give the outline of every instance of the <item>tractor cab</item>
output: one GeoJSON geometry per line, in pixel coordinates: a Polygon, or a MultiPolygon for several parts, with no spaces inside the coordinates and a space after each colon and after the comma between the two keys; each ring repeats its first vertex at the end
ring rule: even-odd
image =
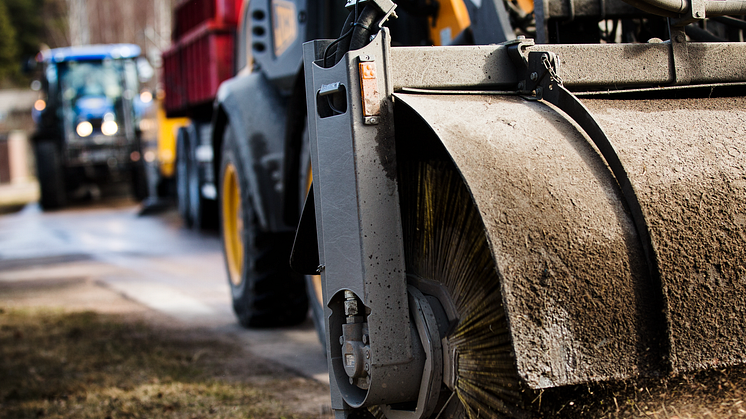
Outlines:
{"type": "Polygon", "coordinates": [[[139,80],[136,60],[140,54],[140,47],[130,44],[115,44],[60,48],[40,53],[40,59],[44,64],[42,86],[45,97],[43,104],[35,107],[37,128],[34,138],[43,208],[52,208],[64,205],[70,192],[86,180],[107,180],[130,176],[136,197],[144,196],[145,186],[140,147],[139,119],[143,109],[139,96],[139,80]]]}

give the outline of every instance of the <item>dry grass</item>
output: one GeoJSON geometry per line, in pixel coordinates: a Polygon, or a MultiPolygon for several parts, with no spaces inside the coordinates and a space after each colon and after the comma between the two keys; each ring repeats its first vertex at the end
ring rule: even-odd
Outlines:
{"type": "Polygon", "coordinates": [[[545,417],[586,418],[646,418],[663,419],[746,418],[746,365],[726,368],[701,371],[697,373],[658,379],[643,379],[587,385],[553,390],[544,395],[549,402],[544,411],[545,417]]]}
{"type": "Polygon", "coordinates": [[[155,329],[141,322],[128,320],[122,316],[86,312],[66,313],[61,311],[17,310],[0,310],[0,418],[152,418],[311,418],[319,414],[298,413],[292,409],[293,397],[288,397],[288,382],[298,392],[318,392],[320,384],[293,376],[287,372],[252,358],[230,341],[193,330],[155,329]]]}

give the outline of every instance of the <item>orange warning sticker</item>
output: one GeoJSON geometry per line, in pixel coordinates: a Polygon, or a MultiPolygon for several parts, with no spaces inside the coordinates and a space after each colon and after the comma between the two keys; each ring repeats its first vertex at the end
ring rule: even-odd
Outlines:
{"type": "Polygon", "coordinates": [[[361,90],[363,110],[363,116],[375,116],[380,115],[380,97],[376,72],[376,66],[375,62],[360,62],[359,65],[361,90]]]}

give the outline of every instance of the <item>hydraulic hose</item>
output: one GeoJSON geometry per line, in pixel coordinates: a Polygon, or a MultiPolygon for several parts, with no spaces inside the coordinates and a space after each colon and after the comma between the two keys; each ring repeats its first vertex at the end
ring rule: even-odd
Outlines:
{"type": "Polygon", "coordinates": [[[352,30],[355,17],[354,12],[350,12],[347,17],[343,25],[339,38],[338,37],[334,60],[332,65],[333,65],[340,61],[342,57],[350,48],[350,39],[351,33],[347,32],[352,30]]]}
{"type": "Polygon", "coordinates": [[[746,21],[726,16],[719,17],[715,17],[713,20],[729,26],[744,30],[746,30],[746,21]]]}
{"type": "Polygon", "coordinates": [[[693,41],[704,42],[727,42],[727,40],[719,37],[708,31],[699,27],[699,26],[692,24],[685,26],[685,32],[693,41]]]}
{"type": "Polygon", "coordinates": [[[667,17],[676,17],[677,13],[664,9],[657,7],[653,5],[649,2],[645,0],[623,0],[627,3],[645,12],[660,16],[667,17]]]}
{"type": "MultiPolygon", "coordinates": [[[[691,0],[624,0],[628,3],[642,10],[662,16],[668,16],[685,13],[691,6],[691,0]]],[[[746,14],[746,0],[705,0],[705,12],[707,16],[740,15],[746,14]]]]}
{"type": "Polygon", "coordinates": [[[346,52],[364,47],[370,42],[371,35],[375,34],[380,29],[374,26],[382,17],[382,13],[377,6],[370,4],[364,7],[358,18],[353,24],[354,25],[351,36],[347,37],[343,40],[341,40],[337,48],[335,56],[335,63],[340,61],[346,52]]]}
{"type": "Polygon", "coordinates": [[[732,0],[718,1],[708,0],[706,3],[706,14],[710,16],[739,15],[746,14],[746,1],[742,0],[732,0]]]}

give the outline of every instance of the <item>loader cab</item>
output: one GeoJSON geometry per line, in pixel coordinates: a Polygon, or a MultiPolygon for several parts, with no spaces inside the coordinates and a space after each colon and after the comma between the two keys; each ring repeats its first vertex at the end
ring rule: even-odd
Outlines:
{"type": "Polygon", "coordinates": [[[302,44],[308,40],[322,38],[334,38],[338,36],[348,12],[336,2],[325,0],[253,0],[244,3],[239,24],[239,35],[237,41],[236,68],[239,73],[260,69],[284,91],[290,91],[297,77],[301,62],[302,44]]]}
{"type": "MultiPolygon", "coordinates": [[[[241,43],[245,43],[246,47],[239,49],[239,54],[243,54],[247,57],[252,57],[254,65],[262,68],[263,72],[271,79],[275,81],[280,89],[289,91],[297,75],[301,60],[301,46],[305,38],[307,22],[306,1],[302,0],[289,1],[285,0],[253,0],[245,8],[241,30],[242,36],[241,43]]],[[[241,64],[248,64],[248,60],[243,59],[241,64]]]]}

